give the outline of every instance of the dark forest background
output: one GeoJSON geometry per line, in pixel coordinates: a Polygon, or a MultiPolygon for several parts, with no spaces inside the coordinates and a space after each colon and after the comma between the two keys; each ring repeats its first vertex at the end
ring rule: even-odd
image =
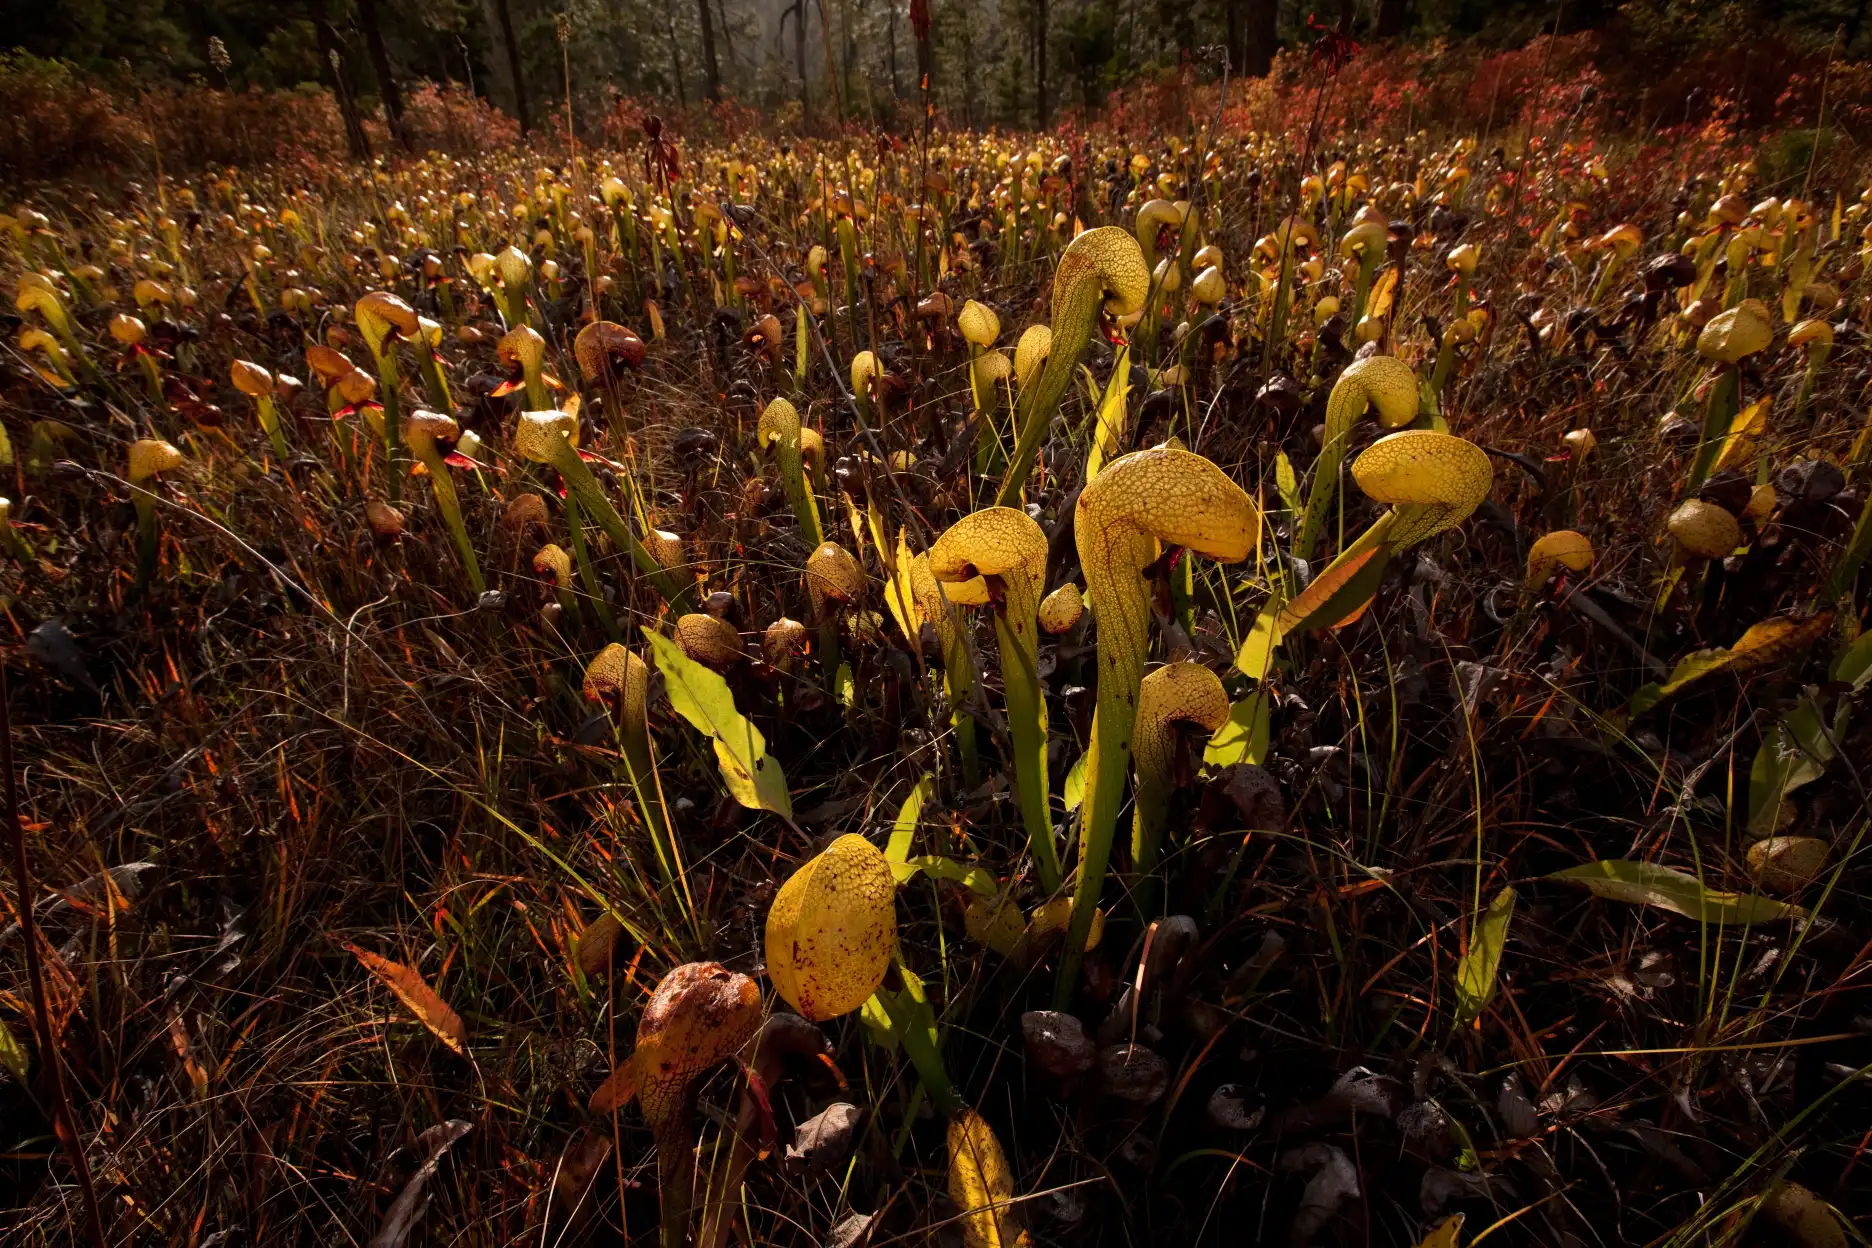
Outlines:
{"type": "MultiPolygon", "coordinates": [[[[412,82],[455,83],[532,129],[563,107],[569,72],[575,116],[602,116],[617,96],[646,97],[683,109],[726,97],[786,120],[821,121],[831,115],[886,121],[918,91],[919,65],[909,0],[59,0],[0,0],[0,43],[36,58],[55,58],[96,79],[248,89],[348,88],[364,109],[394,127],[412,82]]],[[[1859,58],[1872,50],[1866,0],[1641,0],[1621,6],[1602,0],[1022,0],[930,0],[929,68],[935,104],[959,125],[1047,126],[1074,109],[1097,108],[1116,87],[1184,65],[1213,78],[1226,57],[1234,75],[1266,75],[1278,50],[1313,43],[1324,28],[1358,41],[1466,42],[1511,49],[1541,34],[1603,31],[1608,52],[1679,58],[1744,42],[1742,32],[1773,32],[1775,39],[1859,58]]],[[[1777,44],[1761,48],[1758,69],[1772,78],[1777,44]]]]}

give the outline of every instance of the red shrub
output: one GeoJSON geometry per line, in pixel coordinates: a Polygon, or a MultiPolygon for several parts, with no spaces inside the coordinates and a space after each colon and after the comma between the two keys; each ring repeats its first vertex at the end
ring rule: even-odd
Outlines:
{"type": "Polygon", "coordinates": [[[404,121],[411,149],[417,153],[437,151],[460,155],[517,144],[522,136],[517,122],[460,84],[423,81],[404,90],[404,121]]]}

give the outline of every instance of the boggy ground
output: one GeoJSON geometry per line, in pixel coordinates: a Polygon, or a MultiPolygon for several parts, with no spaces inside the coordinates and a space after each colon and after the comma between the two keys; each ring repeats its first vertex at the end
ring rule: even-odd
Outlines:
{"type": "Polygon", "coordinates": [[[520,150],[313,179],[260,169],[40,197],[0,221],[10,308],[3,406],[13,487],[4,578],[13,749],[42,966],[36,993],[18,926],[2,936],[8,1242],[65,1244],[88,1234],[87,1200],[54,1119],[67,1104],[109,1242],[178,1244],[858,1243],[1841,1244],[1866,1212],[1867,638],[1866,285],[1859,174],[1821,162],[1793,185],[1768,181],[1733,142],[1688,143],[1663,171],[1539,136],[1483,155],[1471,139],[1297,145],[1204,130],[1126,142],[938,133],[901,150],[820,141],[677,151],[667,143],[555,162],[520,150]],[[1007,491],[996,534],[940,537],[1007,491]],[[43,994],[63,1074],[55,1083],[33,1002],[43,994]],[[1074,897],[1090,951],[1066,957],[1074,897]],[[1082,828],[1111,867],[1080,870],[1082,828]]]}

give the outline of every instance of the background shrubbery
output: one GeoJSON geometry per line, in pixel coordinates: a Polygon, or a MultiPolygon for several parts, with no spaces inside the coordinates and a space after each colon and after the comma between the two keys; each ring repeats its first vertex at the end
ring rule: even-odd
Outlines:
{"type": "MultiPolygon", "coordinates": [[[[1274,0],[1237,0],[1198,8],[1192,21],[1144,30],[1128,7],[1055,5],[1049,27],[1046,125],[1113,133],[1180,127],[1223,106],[1231,126],[1332,143],[1350,133],[1372,143],[1414,130],[1479,132],[1513,148],[1522,133],[1667,144],[1712,131],[1772,136],[1757,154],[1773,178],[1803,176],[1816,143],[1859,145],[1872,129],[1872,51],[1852,12],[1812,4],[1776,7],[1656,0],[1552,12],[1538,3],[1495,6],[1486,25],[1465,4],[1427,0],[1409,9],[1406,35],[1371,40],[1393,6],[1349,3],[1335,26],[1274,0]],[[1252,17],[1271,3],[1281,47],[1262,66],[1228,9],[1252,17]]],[[[108,60],[109,39],[77,40],[70,61],[19,50],[0,56],[0,178],[16,184],[129,169],[152,173],[157,156],[174,170],[268,162],[315,169],[347,154],[345,126],[330,67],[314,53],[311,22],[287,21],[244,38],[225,22],[218,69],[186,49],[163,44],[164,61],[108,60]]],[[[653,111],[676,133],[699,138],[844,128],[907,135],[920,125],[916,46],[905,14],[855,14],[831,79],[825,69],[834,47],[809,28],[801,79],[792,34],[755,55],[744,41],[776,35],[761,2],[719,5],[719,103],[708,101],[684,4],[656,17],[665,40],[619,41],[594,14],[572,14],[563,64],[551,26],[523,19],[517,38],[534,148],[563,147],[569,69],[575,138],[589,146],[633,145],[653,111]]],[[[523,135],[504,49],[459,38],[453,62],[438,35],[404,23],[401,0],[383,2],[388,64],[470,74],[473,87],[404,68],[399,136],[355,27],[333,24],[370,155],[466,153],[512,144],[523,135]]],[[[1016,0],[957,0],[936,8],[930,29],[931,97],[938,124],[1032,127],[1042,116],[1032,41],[1000,39],[1016,0]]],[[[179,26],[162,26],[162,38],[193,38],[179,26]]],[[[10,32],[32,45],[32,22],[10,32]]]]}

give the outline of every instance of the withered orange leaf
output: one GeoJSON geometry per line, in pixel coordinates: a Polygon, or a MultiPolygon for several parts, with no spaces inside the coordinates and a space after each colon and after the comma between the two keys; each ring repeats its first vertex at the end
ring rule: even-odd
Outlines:
{"type": "Polygon", "coordinates": [[[1374,546],[1325,568],[1302,592],[1283,607],[1276,621],[1276,631],[1282,638],[1306,630],[1324,627],[1336,627],[1352,622],[1362,613],[1376,589],[1390,553],[1381,546],[1374,546]]]}
{"type": "Polygon", "coordinates": [[[588,977],[607,969],[611,962],[614,950],[623,929],[616,917],[607,910],[585,926],[577,938],[575,956],[579,968],[588,977]]]}
{"type": "Polygon", "coordinates": [[[464,1024],[459,1016],[426,982],[418,971],[406,965],[387,959],[347,942],[344,947],[354,954],[364,967],[385,984],[431,1033],[452,1051],[462,1055],[466,1036],[464,1024]]]}
{"type": "Polygon", "coordinates": [[[627,1057],[606,1079],[593,1094],[588,1103],[588,1111],[594,1114],[608,1114],[629,1104],[636,1097],[637,1083],[635,1063],[627,1057]]]}

